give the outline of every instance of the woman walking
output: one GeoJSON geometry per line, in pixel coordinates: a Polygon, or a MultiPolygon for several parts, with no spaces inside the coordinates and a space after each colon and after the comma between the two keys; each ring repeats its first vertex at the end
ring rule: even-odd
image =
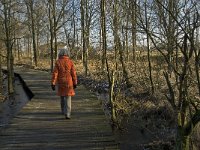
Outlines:
{"type": "Polygon", "coordinates": [[[77,77],[73,61],[69,58],[69,51],[66,49],[60,49],[59,52],[58,56],[58,60],[56,60],[54,70],[53,69],[51,84],[52,90],[55,90],[55,87],[56,83],[58,87],[57,94],[59,97],[60,95],[61,102],[60,100],[62,114],[64,114],[66,119],[70,119],[71,115],[71,97],[75,95],[75,93],[74,89],[76,88],[77,82],[77,77]]]}

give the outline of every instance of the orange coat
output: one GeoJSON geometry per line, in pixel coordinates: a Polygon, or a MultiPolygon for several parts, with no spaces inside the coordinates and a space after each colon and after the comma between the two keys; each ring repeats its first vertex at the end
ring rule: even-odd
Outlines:
{"type": "Polygon", "coordinates": [[[73,85],[77,85],[77,78],[76,73],[73,62],[69,59],[70,58],[66,56],[62,56],[56,61],[55,66],[52,74],[52,78],[51,83],[52,85],[56,85],[57,82],[58,88],[57,95],[60,96],[74,96],[75,94],[73,87],[73,85]]]}

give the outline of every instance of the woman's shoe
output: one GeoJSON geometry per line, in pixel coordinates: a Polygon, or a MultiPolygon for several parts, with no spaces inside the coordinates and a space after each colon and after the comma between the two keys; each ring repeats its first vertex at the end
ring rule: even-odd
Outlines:
{"type": "Polygon", "coordinates": [[[71,117],[66,114],[65,115],[65,119],[70,119],[71,117]]]}

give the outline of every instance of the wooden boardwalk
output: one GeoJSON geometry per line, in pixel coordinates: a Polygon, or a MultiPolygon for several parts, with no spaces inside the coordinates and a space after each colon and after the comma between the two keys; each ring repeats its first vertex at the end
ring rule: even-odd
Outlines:
{"type": "Polygon", "coordinates": [[[72,98],[72,119],[66,120],[60,111],[60,104],[59,97],[51,90],[50,85],[50,73],[44,72],[43,71],[29,70],[21,68],[17,68],[16,72],[20,74],[35,95],[33,99],[25,105],[21,111],[13,118],[9,125],[6,126],[0,133],[0,150],[115,150],[119,149],[116,143],[107,119],[106,118],[102,110],[100,102],[96,97],[82,86],[78,86],[76,90],[76,96],[72,98]]]}

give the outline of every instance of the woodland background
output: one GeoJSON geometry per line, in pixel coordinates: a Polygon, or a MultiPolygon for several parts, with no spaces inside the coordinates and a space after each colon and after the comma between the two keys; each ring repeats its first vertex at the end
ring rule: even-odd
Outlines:
{"type": "Polygon", "coordinates": [[[0,90],[2,102],[7,97],[12,97],[15,92],[14,85],[13,67],[17,64],[36,69],[51,70],[52,71],[55,59],[57,58],[58,49],[67,46],[71,53],[71,57],[74,61],[81,82],[99,93],[108,93],[108,102],[106,105],[110,112],[110,116],[113,127],[121,129],[128,118],[132,118],[140,120],[143,128],[150,130],[155,129],[168,137],[168,146],[180,150],[200,148],[199,142],[200,100],[200,77],[199,73],[200,61],[200,13],[199,15],[200,5],[199,0],[86,0],[0,0],[0,69],[5,66],[8,71],[8,85],[3,85],[4,76],[0,70],[0,90]]]}

